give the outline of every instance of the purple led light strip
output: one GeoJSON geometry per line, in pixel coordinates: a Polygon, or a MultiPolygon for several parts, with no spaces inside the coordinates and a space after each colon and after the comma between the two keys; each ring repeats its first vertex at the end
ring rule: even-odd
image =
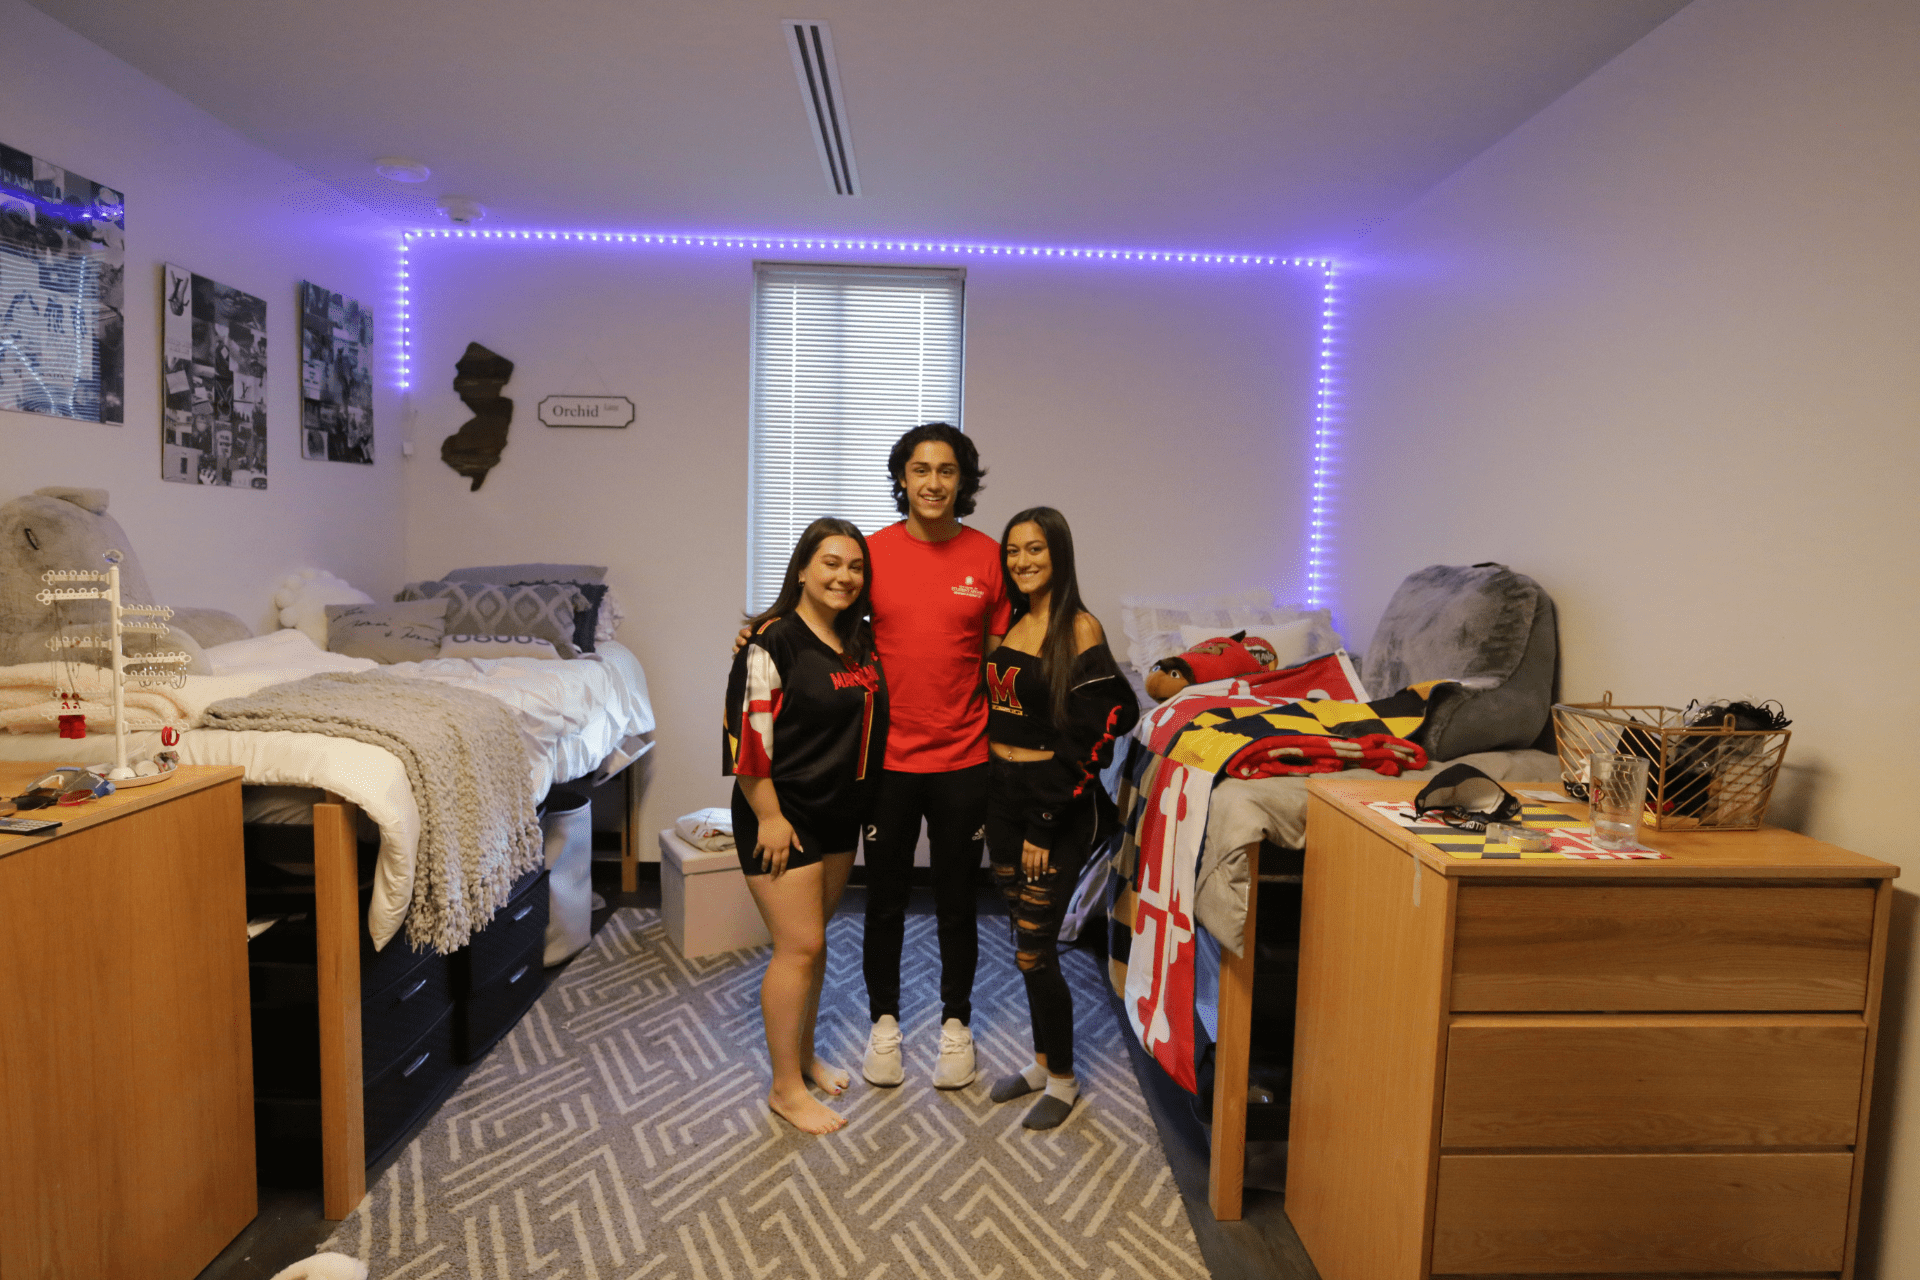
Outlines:
{"type": "Polygon", "coordinates": [[[1337,402],[1337,263],[1329,257],[1002,245],[948,241],[911,241],[828,237],[434,228],[404,231],[398,245],[397,332],[398,389],[410,392],[410,252],[416,240],[468,240],[729,249],[823,251],[827,250],[1065,260],[1069,261],[1229,267],[1284,267],[1316,270],[1322,273],[1321,321],[1314,405],[1307,566],[1305,578],[1306,605],[1316,608],[1324,605],[1330,565],[1337,402]]]}

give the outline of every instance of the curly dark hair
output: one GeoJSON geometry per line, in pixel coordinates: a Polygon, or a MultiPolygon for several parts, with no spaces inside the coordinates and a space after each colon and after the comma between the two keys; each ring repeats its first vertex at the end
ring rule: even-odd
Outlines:
{"type": "Polygon", "coordinates": [[[909,513],[909,504],[903,482],[905,467],[919,444],[929,442],[943,443],[951,446],[960,469],[960,482],[954,504],[954,515],[963,518],[973,513],[986,471],[980,466],[977,448],[967,436],[952,425],[942,422],[932,422],[913,428],[902,435],[890,452],[888,466],[896,508],[903,516],[909,513]]]}

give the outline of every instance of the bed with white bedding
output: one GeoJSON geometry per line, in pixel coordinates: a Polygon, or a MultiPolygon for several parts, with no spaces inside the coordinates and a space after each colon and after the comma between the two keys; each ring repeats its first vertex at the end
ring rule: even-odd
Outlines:
{"type": "MultiPolygon", "coordinates": [[[[334,794],[356,805],[380,831],[380,851],[366,924],[375,948],[383,948],[399,931],[412,897],[421,813],[400,760],[384,749],[354,740],[309,733],[234,731],[196,727],[210,704],[318,673],[371,670],[381,664],[322,650],[300,630],[289,628],[207,649],[212,675],[188,675],[181,687],[129,688],[129,706],[183,726],[177,748],[183,764],[236,765],[245,770],[249,822],[309,822],[316,791],[334,794]]],[[[530,761],[534,796],[575,779],[605,780],[651,749],[654,721],[643,670],[633,653],[616,642],[603,642],[595,653],[568,660],[444,658],[385,666],[387,672],[488,693],[513,709],[530,761]]],[[[44,715],[58,706],[48,696],[57,678],[77,674],[82,694],[104,683],[101,668],[56,671],[54,663],[0,668],[0,758],[58,765],[94,763],[112,756],[111,734],[75,741],[56,737],[44,715]]],[[[129,756],[144,759],[160,748],[157,732],[130,735],[129,756]]]]}

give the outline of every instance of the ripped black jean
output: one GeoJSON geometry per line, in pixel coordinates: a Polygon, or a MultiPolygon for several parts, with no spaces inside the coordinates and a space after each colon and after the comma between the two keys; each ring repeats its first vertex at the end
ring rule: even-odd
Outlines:
{"type": "Polygon", "coordinates": [[[1008,903],[1016,961],[1026,985],[1036,1053],[1044,1055],[1050,1072],[1063,1075],[1073,1072],[1073,1011],[1070,991],[1058,962],[1058,932],[1090,852],[1098,821],[1092,795],[1075,800],[1055,831],[1046,875],[1030,879],[1021,872],[1027,814],[1034,803],[1033,782],[1052,762],[1011,762],[995,757],[990,762],[987,844],[994,884],[1008,903]]]}

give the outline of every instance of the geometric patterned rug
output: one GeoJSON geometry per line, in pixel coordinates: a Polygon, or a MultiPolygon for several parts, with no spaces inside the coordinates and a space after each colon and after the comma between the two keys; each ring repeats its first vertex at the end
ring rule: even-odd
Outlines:
{"type": "Polygon", "coordinates": [[[965,1090],[937,1091],[928,1083],[938,1042],[937,955],[932,916],[909,916],[903,977],[908,1082],[894,1090],[870,1087],[857,1074],[868,1031],[857,913],[834,919],[817,1038],[821,1056],[852,1071],[855,1082],[833,1105],[850,1123],[824,1138],[803,1135],[770,1114],[763,1100],[770,1076],[757,998],[766,948],[686,961],[671,946],[657,911],[623,907],[446,1102],[323,1247],[366,1261],[372,1280],[878,1280],[881,1276],[932,1280],[1204,1280],[1208,1274],[1104,992],[1105,974],[1091,954],[1069,948],[1061,958],[1076,1000],[1076,1070],[1083,1096],[1064,1125],[1043,1134],[1019,1126],[1030,1098],[995,1107],[986,1096],[991,1080],[1030,1061],[1025,1000],[1004,918],[983,918],[973,1026],[981,1077],[965,1090]]]}

